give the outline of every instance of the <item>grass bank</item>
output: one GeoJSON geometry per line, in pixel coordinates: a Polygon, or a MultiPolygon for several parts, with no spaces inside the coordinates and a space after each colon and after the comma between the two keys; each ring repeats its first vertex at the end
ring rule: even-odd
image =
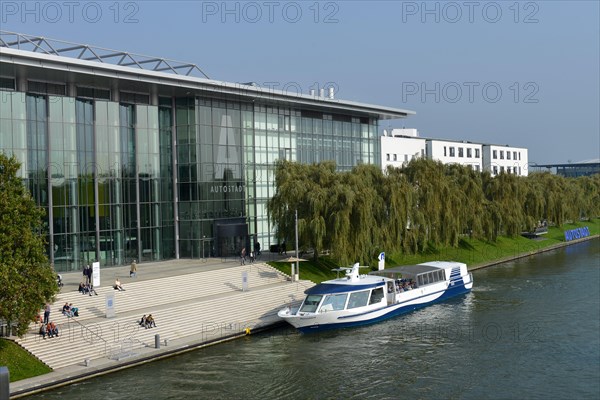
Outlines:
{"type": "MultiPolygon", "coordinates": [[[[417,254],[386,253],[386,266],[390,267],[394,266],[414,264],[437,260],[452,260],[466,263],[470,268],[496,261],[525,254],[531,254],[565,242],[564,231],[587,226],[592,236],[600,233],[600,218],[595,220],[566,224],[560,227],[550,227],[547,233],[536,239],[528,239],[520,236],[512,238],[504,237],[499,237],[495,243],[466,238],[461,239],[458,247],[429,247],[425,252],[417,254]]],[[[311,260],[300,263],[300,277],[318,283],[336,277],[336,273],[330,270],[339,266],[329,257],[323,257],[315,262],[311,260]]],[[[272,266],[289,275],[291,271],[291,267],[289,263],[272,262],[272,266]]],[[[375,266],[377,261],[373,261],[371,265],[375,266]]]]}
{"type": "Polygon", "coordinates": [[[22,348],[10,340],[0,339],[0,366],[7,366],[10,374],[10,381],[12,382],[45,374],[52,371],[51,369],[22,348]]]}

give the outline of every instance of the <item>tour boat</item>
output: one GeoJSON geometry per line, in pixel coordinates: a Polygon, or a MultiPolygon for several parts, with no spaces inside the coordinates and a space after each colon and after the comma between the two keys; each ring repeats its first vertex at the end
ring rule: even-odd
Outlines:
{"type": "Polygon", "coordinates": [[[466,264],[457,262],[435,261],[414,265],[402,266],[371,272],[367,275],[360,275],[358,262],[352,268],[340,268],[335,271],[345,271],[345,277],[330,280],[314,286],[305,291],[306,297],[299,308],[286,308],[278,312],[278,316],[302,332],[310,332],[370,324],[402,314],[469,292],[473,285],[472,274],[468,272],[466,264]]]}

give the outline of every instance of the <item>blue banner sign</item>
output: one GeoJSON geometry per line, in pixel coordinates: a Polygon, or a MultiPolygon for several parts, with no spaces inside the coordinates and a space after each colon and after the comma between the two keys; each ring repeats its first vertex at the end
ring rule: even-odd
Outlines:
{"type": "Polygon", "coordinates": [[[566,242],[567,241],[569,241],[586,237],[590,236],[590,234],[589,230],[587,226],[584,227],[565,231],[564,233],[566,242]]]}

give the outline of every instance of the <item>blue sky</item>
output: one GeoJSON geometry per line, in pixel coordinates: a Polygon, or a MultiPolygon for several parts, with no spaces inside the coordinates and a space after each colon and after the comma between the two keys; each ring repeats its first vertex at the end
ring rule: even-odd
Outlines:
{"type": "Polygon", "coordinates": [[[333,81],[339,98],[413,110],[418,114],[405,120],[382,121],[382,127],[409,127],[419,129],[421,136],[528,147],[530,163],[559,163],[600,157],[600,1],[459,1],[455,2],[419,1],[258,1],[251,2],[221,1],[168,1],[27,2],[2,0],[0,7],[0,29],[196,63],[213,79],[235,82],[253,81],[263,86],[300,87],[305,93],[333,81]]]}

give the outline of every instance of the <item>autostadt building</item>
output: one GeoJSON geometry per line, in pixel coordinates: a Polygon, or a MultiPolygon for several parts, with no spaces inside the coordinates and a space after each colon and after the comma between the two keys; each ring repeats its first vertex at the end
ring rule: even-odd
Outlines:
{"type": "Polygon", "coordinates": [[[414,112],[405,110],[334,99],[332,93],[298,94],[208,79],[196,65],[6,32],[0,32],[0,151],[15,155],[22,164],[20,174],[37,202],[46,212],[45,221],[49,257],[59,271],[79,269],[82,265],[98,259],[105,266],[128,264],[133,259],[148,261],[230,255],[258,241],[266,248],[276,240],[266,212],[266,202],[274,193],[274,164],[280,158],[306,163],[335,160],[340,170],[347,170],[360,163],[379,164],[380,154],[378,131],[379,120],[404,118],[414,112]]]}

